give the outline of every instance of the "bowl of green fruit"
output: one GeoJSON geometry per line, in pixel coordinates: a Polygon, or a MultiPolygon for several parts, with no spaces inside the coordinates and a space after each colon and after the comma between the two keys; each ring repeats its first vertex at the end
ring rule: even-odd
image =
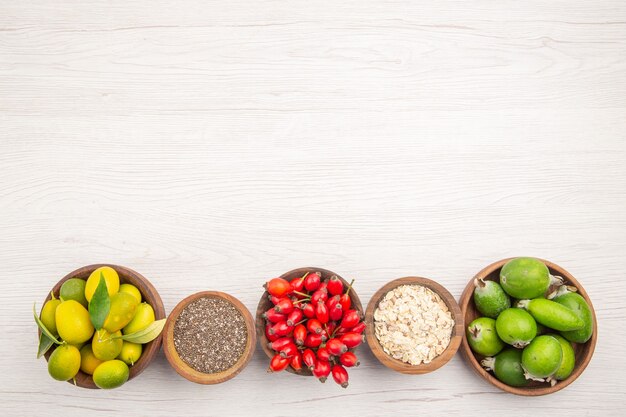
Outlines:
{"type": "Polygon", "coordinates": [[[494,263],[481,270],[466,286],[459,302],[466,325],[461,351],[467,362],[479,375],[493,385],[509,393],[526,396],[546,395],[563,389],[579,377],[588,365],[593,355],[597,339],[597,322],[591,301],[585,290],[575,278],[563,268],[549,261],[527,257],[505,259],[494,263]]]}
{"type": "Polygon", "coordinates": [[[140,374],[149,364],[158,352],[161,342],[161,332],[165,323],[165,313],[162,301],[157,291],[145,277],[126,267],[114,265],[97,264],[83,267],[69,273],[56,284],[46,298],[40,311],[33,305],[33,315],[39,329],[39,343],[37,357],[46,357],[49,375],[56,380],[70,382],[80,387],[109,389],[118,387],[140,374]]]}

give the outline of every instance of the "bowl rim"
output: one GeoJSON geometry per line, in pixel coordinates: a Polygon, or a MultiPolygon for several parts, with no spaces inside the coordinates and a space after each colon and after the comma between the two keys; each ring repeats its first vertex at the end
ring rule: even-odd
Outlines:
{"type": "MultiPolygon", "coordinates": [[[[579,294],[585,299],[591,310],[594,328],[591,338],[582,345],[587,345],[588,351],[580,364],[569,377],[553,386],[521,387],[512,387],[500,381],[482,367],[471,350],[467,338],[464,331],[461,352],[466,363],[482,378],[494,386],[506,392],[522,396],[540,396],[550,394],[564,389],[576,380],[584,371],[588,365],[594,353],[598,335],[598,326],[594,307],[585,289],[575,277],[562,267],[550,261],[537,257],[533,257],[545,263],[551,274],[562,276],[569,283],[577,288],[579,294]]],[[[519,257],[510,257],[492,263],[480,270],[467,284],[459,300],[463,316],[465,317],[469,304],[473,302],[474,280],[486,277],[500,269],[509,261],[519,257]]]]}
{"type": "MultiPolygon", "coordinates": [[[[146,293],[154,300],[154,304],[149,303],[153,309],[155,314],[155,320],[166,318],[163,302],[157,290],[147,278],[133,269],[124,266],[108,263],[98,263],[84,266],[71,271],[58,281],[47,295],[39,311],[40,316],[44,304],[51,299],[51,292],[58,296],[62,284],[68,280],[77,277],[86,280],[90,274],[98,268],[107,266],[113,268],[117,272],[120,279],[120,284],[125,283],[130,283],[136,286],[139,290],[142,296],[144,302],[148,302],[148,297],[146,297],[146,293]],[[128,281],[128,277],[141,283],[142,288],[134,283],[128,281]]],[[[162,332],[156,339],[144,345],[140,359],[131,367],[128,382],[143,372],[155,358],[161,346],[162,336],[162,332]]],[[[92,376],[79,370],[76,378],[76,385],[72,380],[66,381],[81,388],[94,389],[101,389],[94,384],[92,376]]],[[[53,349],[49,349],[44,356],[47,362],[53,350],[53,349]]],[[[38,334],[42,333],[38,328],[38,334]]]]}
{"type": "MultiPolygon", "coordinates": [[[[261,318],[265,310],[264,306],[269,295],[266,289],[260,298],[255,315],[255,324],[257,337],[262,349],[270,360],[275,354],[268,346],[268,340],[265,334],[265,319],[261,318]]],[[[299,267],[286,272],[278,277],[290,281],[304,275],[304,274],[319,271],[322,275],[322,280],[327,277],[337,276],[343,283],[346,288],[350,283],[338,274],[330,270],[317,267],[299,267]]],[[[350,291],[350,295],[353,308],[358,311],[361,316],[364,316],[364,310],[359,297],[353,286],[350,291]]],[[[304,376],[313,376],[312,372],[308,369],[304,367],[300,372],[296,372],[290,365],[285,370],[295,375],[304,376]]],[[[348,349],[354,352],[360,345],[355,348],[348,349]]]]}
{"type": "Polygon", "coordinates": [[[440,284],[432,279],[416,276],[408,276],[389,281],[377,290],[368,303],[365,319],[367,328],[366,337],[368,344],[374,355],[383,365],[395,371],[406,374],[425,374],[436,370],[447,364],[456,353],[460,346],[464,331],[464,317],[456,300],[448,290],[440,284]],[[375,335],[374,320],[374,313],[379,303],[388,292],[401,285],[420,285],[428,288],[439,295],[446,304],[453,318],[454,322],[450,342],[445,350],[428,364],[412,365],[391,357],[383,349],[375,335]]]}
{"type": "Polygon", "coordinates": [[[225,382],[233,378],[241,372],[248,364],[254,354],[256,343],[256,335],[254,327],[254,322],[250,312],[240,300],[229,294],[218,291],[201,291],[190,295],[180,301],[170,313],[167,320],[163,333],[164,337],[163,343],[165,356],[170,365],[179,375],[192,382],[200,384],[209,385],[221,383],[225,382]],[[223,299],[233,304],[238,311],[243,315],[246,326],[247,339],[244,352],[233,366],[223,371],[211,374],[198,371],[193,368],[181,359],[175,347],[173,335],[175,324],[180,314],[185,307],[192,302],[201,298],[216,298],[223,299]]]}

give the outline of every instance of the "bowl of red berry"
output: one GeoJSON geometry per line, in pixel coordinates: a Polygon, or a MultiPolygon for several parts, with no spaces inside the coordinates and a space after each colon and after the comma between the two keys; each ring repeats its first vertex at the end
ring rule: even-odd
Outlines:
{"type": "Polygon", "coordinates": [[[313,376],[323,382],[332,375],[333,380],[344,388],[348,386],[348,369],[359,365],[354,349],[364,341],[365,324],[363,320],[364,314],[360,300],[352,288],[352,284],[333,272],[322,268],[305,267],[292,270],[276,278],[268,280],[264,286],[266,290],[262,296],[256,312],[256,326],[257,336],[264,351],[270,360],[268,372],[276,372],[285,371],[303,376],[313,376]]]}

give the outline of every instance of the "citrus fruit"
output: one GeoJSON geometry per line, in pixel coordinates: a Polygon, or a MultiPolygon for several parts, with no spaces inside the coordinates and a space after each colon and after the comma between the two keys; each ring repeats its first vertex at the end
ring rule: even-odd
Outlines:
{"type": "Polygon", "coordinates": [[[122,349],[120,353],[117,358],[121,360],[127,364],[132,366],[138,361],[141,356],[142,352],[142,345],[125,341],[123,343],[122,349]]]}
{"type": "Polygon", "coordinates": [[[126,284],[121,284],[119,288],[119,292],[126,292],[132,294],[136,298],[138,303],[141,303],[142,299],[141,293],[138,288],[131,284],[125,283],[126,284]]]}
{"type": "Polygon", "coordinates": [[[517,348],[521,348],[527,345],[535,338],[537,331],[537,326],[533,317],[525,310],[517,308],[510,308],[503,311],[496,320],[496,330],[501,340],[517,348]]]}
{"type": "Polygon", "coordinates": [[[81,361],[81,356],[79,350],[73,346],[68,344],[64,344],[59,346],[53,351],[48,360],[48,373],[55,379],[61,381],[66,381],[74,377],[79,372],[81,361]]]}
{"type": "Polygon", "coordinates": [[[524,371],[521,364],[522,354],[521,350],[509,347],[500,352],[499,354],[494,357],[487,357],[480,364],[488,370],[492,370],[498,380],[510,386],[519,387],[528,385],[530,381],[525,378],[524,371]]]}
{"type": "Polygon", "coordinates": [[[74,300],[78,302],[86,308],[88,304],[85,294],[86,281],[82,279],[76,278],[70,278],[69,280],[65,281],[61,287],[60,292],[60,298],[64,300],[74,300]]]}
{"type": "Polygon", "coordinates": [[[44,305],[41,312],[40,318],[45,327],[54,335],[58,334],[55,316],[56,308],[61,304],[61,300],[57,299],[52,299],[47,302],[44,305]]]}
{"type": "Polygon", "coordinates": [[[106,283],[108,294],[111,296],[117,293],[120,285],[119,281],[119,277],[116,271],[110,267],[107,266],[98,268],[91,273],[86,283],[85,292],[86,301],[90,301],[100,281],[101,272],[104,277],[106,283]]]}
{"type": "Polygon", "coordinates": [[[99,365],[94,371],[93,376],[94,383],[101,389],[111,389],[116,388],[124,384],[129,379],[129,368],[122,360],[109,360],[99,365]]]}
{"type": "Polygon", "coordinates": [[[477,353],[486,356],[491,356],[495,355],[503,349],[505,345],[499,337],[496,331],[496,322],[494,319],[487,317],[481,317],[471,322],[467,329],[466,333],[468,342],[472,350],[477,353]]]}
{"type": "Polygon", "coordinates": [[[512,297],[520,299],[532,299],[541,296],[548,290],[551,280],[549,271],[546,265],[537,259],[533,258],[515,258],[504,265],[500,272],[500,284],[504,290],[512,297]]]}
{"type": "Polygon", "coordinates": [[[508,296],[497,282],[488,280],[477,279],[475,282],[475,287],[473,295],[473,299],[476,307],[480,313],[487,317],[495,319],[499,314],[501,312],[511,306],[510,298],[508,296]]]}
{"type": "Polygon", "coordinates": [[[101,359],[96,358],[92,351],[91,344],[86,344],[80,349],[81,359],[80,370],[87,374],[92,375],[96,367],[102,363],[101,359]]]}
{"type": "Polygon", "coordinates": [[[125,326],[133,319],[138,303],[137,299],[129,293],[125,292],[119,292],[110,297],[110,309],[103,327],[110,333],[120,330],[125,326]]]}
{"type": "Polygon", "coordinates": [[[590,339],[594,330],[593,315],[589,306],[583,297],[579,294],[571,292],[556,297],[552,300],[572,310],[583,322],[583,327],[577,330],[567,331],[562,331],[561,335],[571,342],[580,343],[585,343],[590,339]]]}
{"type": "Polygon", "coordinates": [[[558,303],[544,298],[539,298],[531,300],[522,300],[518,302],[517,306],[527,310],[537,322],[555,330],[562,331],[568,331],[577,330],[583,327],[584,321],[573,311],[569,308],[558,303]]]}
{"type": "Polygon", "coordinates": [[[155,321],[155,314],[153,308],[148,304],[144,302],[138,305],[135,312],[135,316],[133,318],[123,329],[123,334],[130,334],[144,329],[153,322],[155,321]]]}
{"type": "Polygon", "coordinates": [[[559,368],[562,362],[563,354],[560,342],[552,336],[548,335],[543,335],[535,338],[529,345],[525,347],[522,353],[522,365],[526,373],[526,379],[537,379],[541,380],[554,374],[559,368]]]}
{"type": "Polygon", "coordinates": [[[78,302],[74,300],[68,300],[60,303],[55,312],[55,319],[58,332],[60,337],[69,344],[78,344],[88,341],[94,330],[88,311],[78,302]]]}
{"type": "Polygon", "coordinates": [[[112,337],[121,336],[121,332],[119,331],[112,333],[107,332],[104,328],[95,332],[92,341],[92,350],[96,358],[97,358],[103,361],[107,361],[116,358],[121,351],[123,343],[123,339],[115,339],[112,337]]]}

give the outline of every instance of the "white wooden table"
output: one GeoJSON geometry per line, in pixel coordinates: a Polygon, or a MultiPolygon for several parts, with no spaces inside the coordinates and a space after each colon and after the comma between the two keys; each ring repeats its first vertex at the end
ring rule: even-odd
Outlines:
{"type": "Polygon", "coordinates": [[[579,415],[616,415],[624,404],[626,203],[626,4],[623,0],[449,1],[380,0],[372,1],[183,1],[54,1],[0,0],[0,364],[0,400],[3,416],[168,415],[346,416],[417,415],[556,415],[568,410],[579,415]],[[458,297],[472,275],[492,261],[521,254],[545,257],[563,266],[583,282],[596,306],[600,336],[594,359],[581,378],[565,390],[548,397],[530,399],[504,394],[475,376],[458,356],[437,372],[422,376],[400,376],[379,364],[365,346],[359,350],[363,365],[352,373],[349,389],[286,374],[266,375],[267,360],[260,350],[239,377],[219,386],[197,386],[177,376],[161,353],[145,373],[117,391],[88,391],[50,379],[43,360],[35,360],[36,330],[30,311],[57,279],[79,266],[97,262],[121,263],[146,275],[158,289],[169,312],[185,295],[212,288],[233,294],[254,311],[264,280],[295,267],[315,265],[358,279],[355,288],[365,302],[384,282],[406,275],[422,275],[439,281],[458,297]]]}

